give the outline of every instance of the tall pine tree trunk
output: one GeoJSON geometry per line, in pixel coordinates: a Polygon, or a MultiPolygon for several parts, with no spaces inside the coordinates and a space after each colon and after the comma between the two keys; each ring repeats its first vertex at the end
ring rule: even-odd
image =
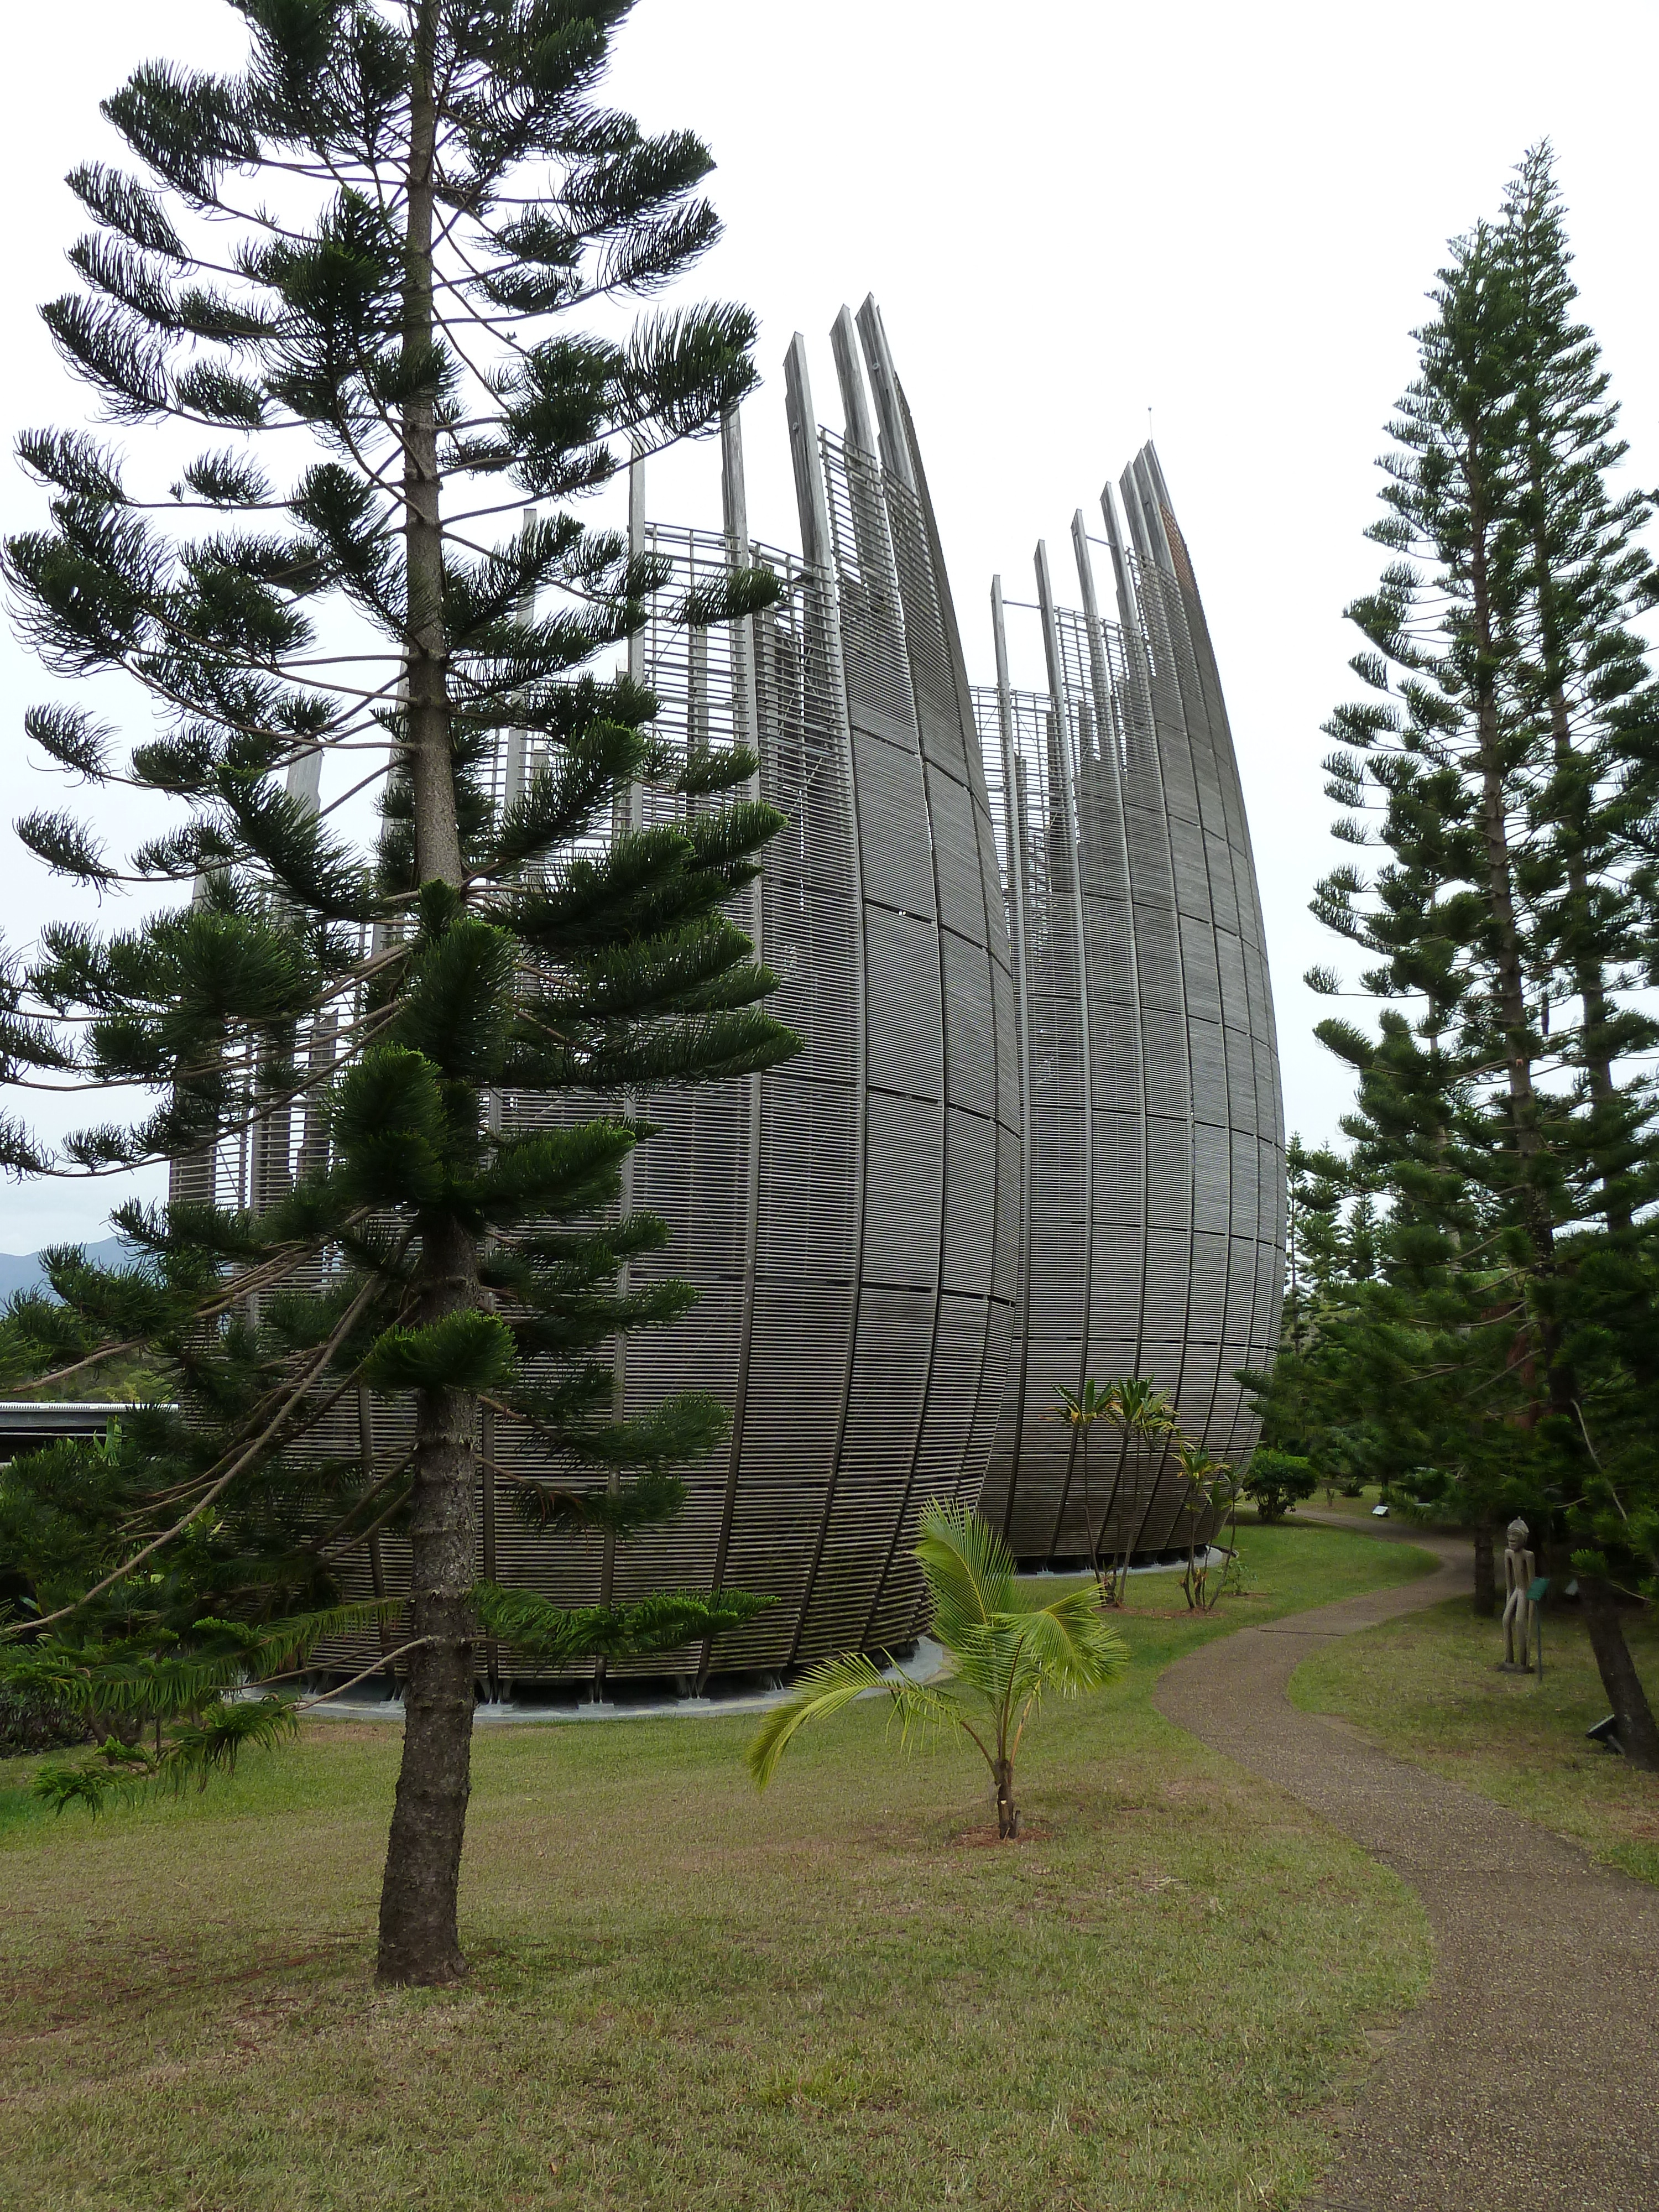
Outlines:
{"type": "MultiPolygon", "coordinates": [[[[1609,1230],[1628,1231],[1632,1218],[1618,1190],[1618,1168],[1610,1153],[1616,1090],[1607,1036],[1608,1002],[1602,962],[1581,939],[1589,918],[1589,889],[1585,859],[1585,824],[1577,806],[1574,819],[1561,820],[1573,933],[1569,960],[1582,1010],[1581,1054],[1592,1100],[1592,1163],[1602,1192],[1604,1215],[1609,1230]]],[[[1577,763],[1564,677],[1566,662],[1545,524],[1547,489],[1541,479],[1540,457],[1547,443],[1534,410],[1529,425],[1528,449],[1533,517],[1533,554],[1553,750],[1558,775],[1569,787],[1577,763]]]]}
{"type": "Polygon", "coordinates": [[[1585,1622],[1602,1683],[1614,1715],[1620,1748],[1633,1766],[1648,1772],[1659,1771],[1659,1729],[1631,1654],[1613,1593],[1607,1583],[1598,1577],[1579,1577],[1579,1591],[1585,1622]]]}
{"type": "MultiPolygon", "coordinates": [[[[469,1393],[417,1391],[412,1488],[410,1633],[416,1641],[407,1674],[404,1752],[382,1889],[377,1978],[386,1983],[441,1983],[465,1972],[456,1919],[459,1870],[470,1784],[475,1627],[468,1599],[475,1579],[476,1400],[469,1393]]],[[[403,410],[407,582],[407,744],[418,878],[460,885],[464,879],[448,708],[441,496],[434,401],[430,395],[410,398],[403,410]]],[[[433,239],[436,113],[433,75],[438,0],[422,0],[415,25],[404,308],[405,358],[417,364],[427,356],[434,335],[433,239]]],[[[416,1321],[427,1324],[478,1303],[478,1255],[475,1240],[450,1218],[423,1222],[416,1284],[416,1321]]]]}
{"type": "MultiPolygon", "coordinates": [[[[1578,938],[1589,921],[1589,897],[1583,821],[1562,821],[1559,825],[1565,836],[1566,870],[1575,941],[1571,948],[1571,966],[1582,1010],[1581,1053],[1590,1093],[1592,1117],[1591,1160],[1602,1193],[1604,1218],[1610,1231],[1626,1231],[1632,1226],[1632,1214],[1619,1192],[1617,1164],[1612,1156],[1617,1093],[1607,1039],[1608,1003],[1601,962],[1578,938]]],[[[1576,765],[1566,699],[1559,678],[1553,671],[1549,700],[1553,746],[1559,775],[1569,779],[1576,765]]],[[[1545,553],[1541,544],[1536,548],[1543,589],[1545,553]]]]}
{"type": "MultiPolygon", "coordinates": [[[[404,1693],[404,1741],[381,1894],[377,1978],[384,1983],[434,1984],[453,1980],[465,1971],[458,1931],[459,1879],[470,1785],[470,1751],[474,1714],[474,1637],[469,1594],[477,1577],[474,1436],[477,1408],[471,1394],[449,1390],[416,1393],[416,1438],[410,1517],[411,1565],[410,1632],[420,1643],[411,1654],[404,1693]]],[[[469,1234],[453,1227],[426,1237],[419,1319],[428,1322],[472,1303],[477,1278],[477,1248],[469,1234]]]]}
{"type": "Polygon", "coordinates": [[[1489,574],[1489,524],[1480,492],[1483,454],[1472,438],[1468,459],[1471,532],[1470,562],[1472,608],[1479,659],[1476,683],[1477,738],[1481,799],[1480,821],[1487,870],[1487,895],[1494,927],[1492,960],[1504,1055],[1510,1122],[1522,1179],[1522,1205],[1539,1273],[1550,1273],[1553,1256],[1553,1222],[1536,1170],[1542,1152],[1525,994],[1523,960],[1515,903],[1512,860],[1508,839],[1507,797],[1496,696],[1497,646],[1489,574]]]}

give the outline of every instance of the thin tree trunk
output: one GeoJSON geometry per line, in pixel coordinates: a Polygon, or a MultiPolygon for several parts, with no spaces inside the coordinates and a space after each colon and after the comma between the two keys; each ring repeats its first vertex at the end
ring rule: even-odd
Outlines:
{"type": "MultiPolygon", "coordinates": [[[[1237,1539],[1237,1519],[1238,1496],[1238,1479],[1235,1472],[1235,1485],[1230,1502],[1228,1522],[1228,1539],[1229,1570],[1239,1562],[1237,1539]]],[[[1243,1589],[1243,1571],[1241,1566],[1236,1587],[1243,1589]]]]}
{"type": "MultiPolygon", "coordinates": [[[[1134,1535],[1125,1558],[1124,1573],[1126,1589],[1127,1572],[1139,1549],[1153,1506],[1156,1502],[1164,1462],[1167,1455],[1167,1447],[1159,1452],[1154,1462],[1148,1493],[1134,1535]]],[[[1146,1448],[1150,1451],[1151,1446],[1149,1439],[1146,1448]]]]}
{"type": "MultiPolygon", "coordinates": [[[[385,1984],[451,1982],[466,1971],[458,1932],[459,1877],[470,1785],[470,1751],[474,1714],[474,1626],[468,1597],[476,1576],[475,1401],[470,1394],[448,1390],[416,1393],[416,1447],[411,1498],[411,1627],[419,1646],[410,1655],[404,1691],[404,1742],[381,1896],[377,1978],[385,1984]]],[[[469,1279],[476,1285],[477,1249],[465,1231],[434,1232],[422,1261],[422,1275],[451,1260],[453,1273],[420,1304],[420,1320],[428,1322],[471,1303],[469,1279]]]]}
{"type": "MultiPolygon", "coordinates": [[[[410,397],[403,409],[407,599],[407,735],[417,871],[422,882],[441,879],[459,887],[463,878],[447,686],[447,653],[443,586],[443,550],[434,398],[429,392],[410,397]]],[[[436,118],[433,81],[438,0],[421,0],[416,33],[403,331],[407,356],[417,364],[432,347],[434,330],[433,248],[436,118]]]]}
{"type": "MultiPolygon", "coordinates": [[[[1100,1543],[1103,1547],[1121,1492],[1127,1455],[1127,1440],[1120,1437],[1118,1455],[1112,1487],[1101,1520],[1100,1543]]],[[[1103,1602],[1111,1606],[1118,1602],[1117,1594],[1119,1584],[1115,1553],[1108,1553],[1106,1565],[1097,1569],[1097,1577],[1100,1587],[1103,1602]]]]}
{"type": "Polygon", "coordinates": [[[1100,1572],[1093,1518],[1089,1465],[1089,1423],[1080,1423],[1080,1443],[1085,1518],[1085,1531],[1091,1572],[1098,1583],[1100,1572]]]}
{"type": "Polygon", "coordinates": [[[1607,1583],[1601,1578],[1579,1576],[1579,1594],[1586,1625],[1601,1677],[1615,1718],[1620,1747],[1632,1765],[1648,1773],[1659,1771],[1659,1727],[1630,1652],[1614,1595],[1607,1583]]]}
{"type": "MultiPolygon", "coordinates": [[[[458,1932],[459,1876],[470,1786],[475,1626],[468,1597],[476,1576],[476,1400],[470,1393],[417,1391],[411,1505],[411,1653],[406,1677],[404,1749],[382,1888],[377,1979],[388,1984],[449,1982],[466,1971],[458,1932]]],[[[436,422],[431,398],[413,398],[404,410],[407,615],[407,757],[412,787],[416,866],[422,881],[464,882],[449,721],[436,422]]],[[[434,324],[432,252],[436,122],[434,76],[438,0],[420,0],[415,34],[403,336],[416,361],[432,341],[434,324]]],[[[413,1317],[422,1325],[477,1304],[479,1258],[474,1238],[441,1214],[422,1224],[413,1317]]]]}
{"type": "MultiPolygon", "coordinates": [[[[1199,1534],[1205,1509],[1201,1507],[1193,1516],[1189,1532],[1187,1567],[1183,1577],[1183,1588],[1189,1610],[1200,1610],[1201,1589],[1198,1565],[1199,1534]]],[[[1183,1510],[1192,1513],[1191,1496],[1194,1486],[1189,1480],[1188,1498],[1183,1504],[1183,1510]]],[[[1205,1547],[1206,1559],[1207,1566],[1208,1541],[1206,1537],[1205,1547]]]]}
{"type": "Polygon", "coordinates": [[[1003,1758],[995,1763],[995,1777],[998,1832],[1000,1840],[1013,1840],[1018,1835],[1019,1815],[1013,1799],[1013,1767],[1012,1760],[1003,1758]]]}
{"type": "Polygon", "coordinates": [[[1482,1520],[1477,1523],[1474,1534],[1474,1593],[1471,1609],[1478,1618],[1492,1618],[1497,1611],[1493,1528],[1489,1521],[1482,1520]]]}

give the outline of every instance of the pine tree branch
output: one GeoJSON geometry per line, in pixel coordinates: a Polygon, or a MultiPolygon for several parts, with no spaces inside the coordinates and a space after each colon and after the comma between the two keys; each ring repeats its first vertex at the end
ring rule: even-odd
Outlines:
{"type": "MultiPolygon", "coordinates": [[[[127,1578],[137,1566],[179,1535],[226,1490],[230,1482],[276,1442],[287,1413],[325,1367],[380,1285],[372,1279],[356,1297],[301,1383],[287,1395],[281,1408],[263,1431],[210,1485],[196,1505],[168,1529],[148,1543],[120,1567],[65,1606],[26,1622],[0,1625],[0,1643],[26,1628],[40,1629],[70,1616],[115,1584],[127,1578]]],[[[357,1378],[356,1368],[319,1410],[318,1417],[357,1378]]],[[[411,1224],[399,1249],[405,1251],[416,1231],[411,1224]]],[[[203,1479],[207,1481],[215,1473],[210,1468],[203,1479]]]]}
{"type": "MultiPolygon", "coordinates": [[[[320,1559],[335,1559],[348,1556],[368,1542],[408,1501],[402,1496],[393,1498],[370,1523],[351,1535],[348,1540],[337,1544],[330,1540],[320,1541],[315,1547],[320,1559]]],[[[357,1510],[398,1474],[405,1472],[413,1461],[414,1451],[412,1447],[392,1476],[385,1479],[357,1500],[353,1510],[357,1510]]],[[[349,1515],[335,1525],[337,1531],[350,1518],[349,1515]]]]}
{"type": "Polygon", "coordinates": [[[415,1650],[428,1647],[435,1640],[428,1636],[412,1639],[386,1654],[343,1683],[327,1692],[298,1701],[295,1710],[302,1713],[342,1695],[372,1675],[386,1672],[397,1660],[415,1650]]]}

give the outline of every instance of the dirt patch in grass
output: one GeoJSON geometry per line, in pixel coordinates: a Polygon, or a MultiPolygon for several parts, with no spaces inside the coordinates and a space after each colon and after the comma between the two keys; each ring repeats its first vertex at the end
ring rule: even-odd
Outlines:
{"type": "Polygon", "coordinates": [[[994,1823],[959,1831],[951,1837],[952,1846],[974,1848],[994,1847],[1005,1844],[1017,1845],[1051,1840],[1054,1832],[1052,1829],[1036,1823],[1027,1823],[1022,1820],[1018,1832],[1013,1838],[1003,1838],[994,1823]]]}
{"type": "MultiPolygon", "coordinates": [[[[1586,1740],[1585,1731],[1607,1716],[1607,1703],[1581,1620],[1571,1607],[1555,1607],[1546,1613],[1545,1680],[1499,1672],[1503,1635],[1499,1623],[1475,1617],[1461,1599],[1384,1625],[1330,1647],[1305,1661],[1291,1679],[1291,1698],[1304,1709],[1337,1715],[1392,1752],[1413,1759],[1583,1844],[1595,1857],[1647,1881],[1659,1882],[1659,1777],[1641,1774],[1586,1740]]],[[[1626,1633],[1650,1697],[1659,1701],[1659,1627],[1650,1610],[1626,1616],[1626,1633]]]]}
{"type": "MultiPolygon", "coordinates": [[[[1130,2212],[1219,2212],[1296,2203],[1326,2160],[1330,2106],[1425,1980],[1427,1938],[1416,1903],[1394,1876],[1160,1719],[1147,1693],[1164,1662],[1247,1616],[1158,1619],[1131,1589],[1129,1678],[1097,1697],[1054,1703],[1034,1723],[1021,1764],[1024,1849],[968,1844],[991,1811],[975,1756],[949,1749],[908,1753],[871,1705],[799,1740],[768,1794],[757,1797],[740,1762],[751,1723],[730,1719],[491,1730],[478,1738],[462,1911],[472,1976],[459,1990],[383,1993],[370,1984],[374,1907],[398,1747],[395,1728],[319,1726],[224,1790],[90,1822],[43,1815],[22,1795],[0,1845],[1,2172],[18,2212],[1012,2212],[1077,2203],[1130,2212]]],[[[1418,1554],[1304,1528],[1248,1532],[1257,1620],[1412,1574],[1418,1554]]]]}

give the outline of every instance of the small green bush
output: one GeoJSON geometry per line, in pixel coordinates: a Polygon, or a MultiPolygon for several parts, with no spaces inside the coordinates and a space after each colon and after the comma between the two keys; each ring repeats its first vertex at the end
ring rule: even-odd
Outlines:
{"type": "Polygon", "coordinates": [[[33,1689],[0,1684],[0,1758],[47,1752],[91,1741],[94,1733],[83,1717],[58,1700],[33,1689]]]}
{"type": "Polygon", "coordinates": [[[1310,1460],[1267,1448],[1257,1448],[1243,1486],[1244,1492],[1255,1503],[1259,1519],[1265,1523],[1279,1521],[1295,1504],[1313,1495],[1318,1479],[1310,1460]]]}

